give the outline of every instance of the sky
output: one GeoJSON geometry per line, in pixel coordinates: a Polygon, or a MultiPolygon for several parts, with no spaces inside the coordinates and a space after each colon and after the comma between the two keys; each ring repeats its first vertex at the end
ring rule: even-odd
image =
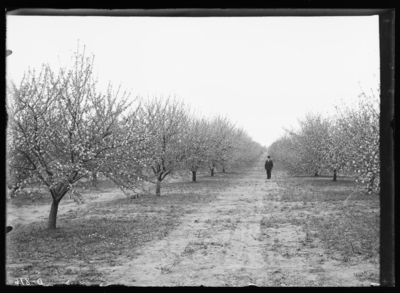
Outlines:
{"type": "Polygon", "coordinates": [[[18,83],[28,68],[40,68],[44,62],[53,66],[70,65],[71,56],[78,46],[86,45],[86,52],[95,54],[95,71],[102,89],[110,82],[116,87],[120,85],[131,92],[132,97],[174,96],[182,100],[194,110],[207,116],[218,115],[226,116],[239,127],[243,128],[256,141],[267,147],[284,134],[284,128],[290,128],[308,111],[324,113],[333,111],[333,106],[341,100],[348,101],[354,100],[363,91],[379,88],[379,35],[378,16],[338,17],[150,17],[46,16],[13,16],[6,16],[6,48],[13,52],[6,60],[6,77],[18,83]]]}

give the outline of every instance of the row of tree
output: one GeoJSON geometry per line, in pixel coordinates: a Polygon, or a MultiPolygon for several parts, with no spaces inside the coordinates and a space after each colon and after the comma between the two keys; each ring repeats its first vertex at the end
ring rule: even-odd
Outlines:
{"type": "Polygon", "coordinates": [[[368,193],[379,190],[379,174],[380,170],[379,149],[379,97],[371,91],[371,95],[361,94],[356,103],[351,105],[343,103],[336,107],[335,113],[329,116],[325,116],[319,113],[309,113],[299,120],[299,127],[295,130],[286,130],[286,134],[271,145],[268,149],[270,154],[277,160],[281,161],[291,172],[299,174],[313,174],[317,176],[322,172],[328,172],[333,173],[333,180],[336,181],[338,172],[343,172],[353,177],[357,182],[365,183],[368,193]]]}
{"type": "Polygon", "coordinates": [[[7,183],[11,193],[16,194],[27,184],[39,182],[47,187],[53,199],[49,219],[48,228],[55,229],[58,207],[61,200],[79,180],[101,174],[116,183],[126,195],[141,189],[144,182],[153,182],[156,187],[156,194],[161,195],[161,183],[167,176],[179,171],[186,170],[192,174],[192,180],[196,182],[196,173],[200,170],[208,169],[213,177],[215,168],[222,170],[250,162],[260,155],[264,149],[250,138],[244,130],[236,127],[226,118],[220,116],[209,118],[195,116],[184,103],[176,99],[166,98],[132,98],[129,92],[114,89],[110,84],[105,92],[99,91],[93,73],[94,56],[87,57],[78,51],[73,55],[73,66],[55,71],[48,65],[44,65],[38,74],[33,70],[28,70],[19,84],[10,81],[7,88],[8,125],[7,130],[7,183]]]}

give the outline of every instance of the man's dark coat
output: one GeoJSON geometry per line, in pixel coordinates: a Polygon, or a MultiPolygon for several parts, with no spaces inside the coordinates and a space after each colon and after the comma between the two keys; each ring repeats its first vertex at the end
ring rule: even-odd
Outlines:
{"type": "Polygon", "coordinates": [[[273,164],[272,160],[267,160],[265,163],[265,169],[270,170],[273,168],[273,164]]]}

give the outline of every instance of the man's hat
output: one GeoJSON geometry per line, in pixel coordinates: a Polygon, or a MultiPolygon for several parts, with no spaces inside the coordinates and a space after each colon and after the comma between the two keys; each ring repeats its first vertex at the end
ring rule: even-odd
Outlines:
{"type": "Polygon", "coordinates": [[[266,157],[269,158],[270,158],[270,156],[266,157]]]}

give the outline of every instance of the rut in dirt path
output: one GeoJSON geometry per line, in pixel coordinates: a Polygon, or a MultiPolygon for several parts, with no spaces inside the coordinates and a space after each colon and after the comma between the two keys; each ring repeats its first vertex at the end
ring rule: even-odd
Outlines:
{"type": "Polygon", "coordinates": [[[250,283],[262,284],[265,280],[267,265],[263,259],[263,252],[260,231],[260,223],[263,217],[263,195],[270,189],[278,188],[275,181],[266,181],[265,171],[262,169],[263,163],[259,161],[243,175],[236,177],[234,185],[217,194],[217,199],[203,206],[194,214],[186,214],[182,219],[182,224],[165,238],[151,243],[142,248],[139,257],[116,267],[100,269],[107,277],[109,283],[139,286],[223,286],[227,285],[246,286],[250,283]]]}

